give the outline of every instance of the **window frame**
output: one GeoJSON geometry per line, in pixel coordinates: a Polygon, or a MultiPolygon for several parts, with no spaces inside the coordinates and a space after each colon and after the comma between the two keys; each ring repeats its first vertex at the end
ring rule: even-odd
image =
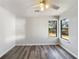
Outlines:
{"type": "MultiPolygon", "coordinates": [[[[66,19],[65,17],[64,19],[60,20],[60,36],[62,39],[69,40],[69,38],[67,39],[62,37],[62,22],[65,18],[66,19]]],[[[68,37],[69,35],[69,23],[68,25],[68,37]]]]}
{"type": "Polygon", "coordinates": [[[57,25],[58,27],[58,21],[56,20],[49,20],[48,23],[48,27],[49,25],[49,21],[53,21],[56,22],[56,36],[49,36],[49,26],[48,29],[48,36],[51,37],[58,37],[57,33],[58,34],[57,32],[59,31],[57,31],[58,29],[57,25]]]}

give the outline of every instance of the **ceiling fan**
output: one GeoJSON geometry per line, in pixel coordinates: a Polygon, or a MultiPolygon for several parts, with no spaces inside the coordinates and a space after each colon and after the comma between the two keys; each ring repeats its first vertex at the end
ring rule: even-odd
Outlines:
{"type": "Polygon", "coordinates": [[[53,3],[52,5],[50,1],[51,0],[39,0],[37,5],[33,6],[34,7],[39,7],[41,9],[39,10],[35,10],[35,12],[44,11],[46,9],[51,8],[57,10],[60,8],[59,6],[53,3]]]}

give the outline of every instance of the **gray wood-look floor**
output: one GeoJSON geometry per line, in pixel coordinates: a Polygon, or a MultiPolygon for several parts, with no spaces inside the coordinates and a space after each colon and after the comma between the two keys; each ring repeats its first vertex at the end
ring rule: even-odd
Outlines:
{"type": "Polygon", "coordinates": [[[1,58],[2,59],[77,59],[75,58],[69,54],[65,51],[63,51],[65,50],[61,48],[56,46],[48,45],[46,45],[42,46],[44,45],[41,45],[37,46],[17,46],[15,47],[1,58]]]}

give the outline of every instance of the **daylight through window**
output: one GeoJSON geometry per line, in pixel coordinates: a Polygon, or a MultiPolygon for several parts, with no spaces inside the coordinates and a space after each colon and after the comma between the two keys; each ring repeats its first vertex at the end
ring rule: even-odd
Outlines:
{"type": "Polygon", "coordinates": [[[69,39],[69,19],[65,19],[61,20],[61,38],[65,39],[69,39]]]}
{"type": "Polygon", "coordinates": [[[49,29],[48,33],[49,31],[49,37],[57,37],[57,21],[50,20],[48,26],[48,31],[49,29]]]}

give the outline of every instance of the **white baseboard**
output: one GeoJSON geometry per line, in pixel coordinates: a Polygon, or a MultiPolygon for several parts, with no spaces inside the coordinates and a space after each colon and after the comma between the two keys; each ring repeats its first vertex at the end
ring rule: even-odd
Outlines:
{"type": "Polygon", "coordinates": [[[28,46],[37,45],[56,45],[56,43],[54,44],[16,44],[16,46],[27,46],[30,45],[28,46]]]}
{"type": "Polygon", "coordinates": [[[0,58],[3,56],[14,47],[16,46],[14,45],[12,46],[3,53],[0,55],[0,58]]]}
{"type": "Polygon", "coordinates": [[[76,58],[77,58],[79,57],[72,52],[62,45],[60,46],[63,48],[72,55],[76,58]]]}

